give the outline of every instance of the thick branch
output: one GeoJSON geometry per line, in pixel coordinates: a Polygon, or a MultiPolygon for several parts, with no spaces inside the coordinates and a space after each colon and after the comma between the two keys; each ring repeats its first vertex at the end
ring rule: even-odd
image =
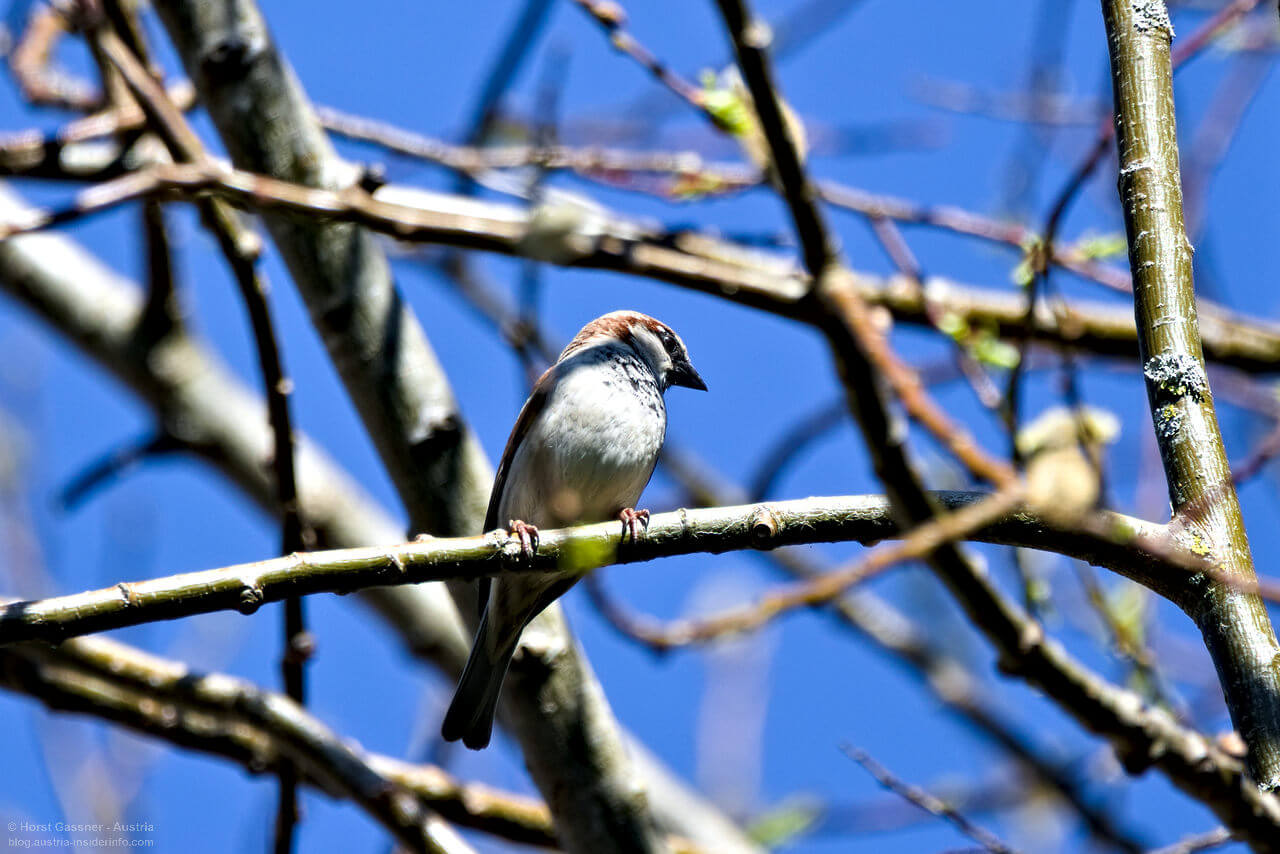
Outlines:
{"type": "MultiPolygon", "coordinates": [[[[282,516],[281,553],[286,554],[307,548],[309,539],[298,503],[294,434],[289,402],[289,384],[267,294],[269,286],[259,266],[259,242],[224,199],[207,199],[200,204],[203,222],[213,233],[237,283],[247,312],[257,354],[273,439],[271,462],[275,480],[276,499],[282,516]]],[[[114,65],[176,162],[199,162],[207,158],[202,145],[179,111],[143,63],[140,43],[132,48],[104,22],[89,30],[90,42],[114,65]]],[[[313,642],[307,633],[302,599],[289,599],[284,604],[284,647],[281,669],[287,697],[304,706],[307,691],[305,666],[313,642]]],[[[296,772],[287,765],[281,768],[275,851],[292,854],[298,817],[296,772]]],[[[107,4],[108,13],[126,33],[132,19],[115,4],[107,4]]]]}
{"type": "Polygon", "coordinates": [[[274,772],[287,762],[297,764],[307,782],[327,794],[360,801],[382,824],[400,837],[416,834],[423,807],[439,812],[447,820],[529,844],[555,845],[546,808],[530,800],[460,783],[441,770],[368,753],[334,733],[288,699],[231,676],[215,673],[193,673],[187,666],[100,638],[73,640],[57,648],[23,647],[0,651],[0,677],[5,687],[40,699],[52,709],[77,712],[118,723],[176,745],[231,760],[256,773],[274,772]]]}
{"type": "MultiPolygon", "coordinates": [[[[96,364],[132,389],[153,411],[165,430],[219,471],[267,513],[278,513],[272,477],[262,464],[272,448],[263,404],[232,376],[200,341],[178,327],[157,338],[148,326],[142,289],[110,272],[75,243],[58,235],[44,234],[0,242],[0,287],[77,347],[96,364]]],[[[379,508],[354,481],[309,440],[298,437],[298,473],[301,504],[321,546],[332,547],[398,543],[403,540],[403,527],[379,508]]],[[[451,599],[439,584],[370,588],[357,594],[396,631],[410,651],[456,677],[470,646],[451,599]]],[[[752,852],[757,850],[730,821],[635,742],[629,746],[664,827],[716,851],[752,852]]],[[[23,218],[29,210],[0,187],[0,219],[23,218]]]]}
{"type": "MultiPolygon", "coordinates": [[[[346,593],[376,585],[418,584],[425,581],[472,580],[503,573],[571,568],[582,573],[603,565],[641,562],[675,555],[846,541],[869,543],[901,534],[886,499],[878,495],[806,499],[731,507],[682,510],[652,516],[646,535],[638,542],[623,541],[622,527],[615,522],[540,532],[538,553],[532,561],[521,558],[519,546],[504,530],[467,538],[430,538],[394,547],[370,547],[297,554],[265,561],[117,585],[109,588],[30,602],[11,603],[0,610],[0,644],[34,640],[58,641],[68,637],[202,613],[230,610],[251,613],[263,604],[292,596],[325,592],[346,593]]],[[[1056,526],[1024,513],[1013,513],[971,534],[974,540],[1053,551],[1110,568],[1163,591],[1176,590],[1187,571],[1133,545],[1134,539],[1160,540],[1164,535],[1162,526],[1112,513],[1102,529],[1124,532],[1128,543],[1056,526]]],[[[961,509],[979,504],[986,494],[945,492],[933,496],[940,506],[961,509]]]]}
{"type": "MultiPolygon", "coordinates": [[[[1163,0],[1103,0],[1110,52],[1120,161],[1119,187],[1128,236],[1140,351],[1155,430],[1177,525],[1184,527],[1183,536],[1213,560],[1228,577],[1250,582],[1256,578],[1247,538],[1206,375],[1195,306],[1191,247],[1184,228],[1170,57],[1172,30],[1163,0]]],[[[1280,788],[1280,650],[1262,599],[1227,584],[1203,578],[1200,600],[1184,606],[1197,622],[1217,668],[1233,722],[1249,746],[1250,771],[1263,790],[1280,788]]]]}
{"type": "Polygon", "coordinates": [[[283,758],[303,769],[309,781],[333,796],[352,799],[410,850],[457,854],[473,851],[432,810],[373,766],[362,750],[336,734],[289,699],[223,674],[194,674],[185,666],[100,639],[85,639],[68,642],[57,650],[23,647],[0,652],[2,680],[6,686],[39,697],[53,707],[87,712],[165,737],[174,742],[230,756],[249,765],[280,764],[283,758]]]}
{"type": "MultiPolygon", "coordinates": [[[[1133,731],[1120,691],[1114,692],[1070,657],[1062,647],[1045,637],[1043,629],[1014,606],[960,547],[944,543],[928,560],[972,620],[1000,652],[1003,666],[1042,687],[1064,707],[1122,751],[1133,731]]],[[[867,308],[837,264],[828,259],[821,267],[811,263],[810,272],[816,279],[812,321],[827,333],[852,410],[860,428],[877,474],[889,492],[896,517],[911,525],[934,517],[936,502],[925,490],[906,453],[902,431],[898,430],[873,360],[881,333],[869,319],[867,308]]],[[[776,99],[765,53],[742,0],[718,0],[746,81],[756,104],[776,99]]],[[[816,258],[826,246],[820,231],[812,229],[811,200],[802,186],[783,187],[806,258],[816,258]]],[[[1239,800],[1235,793],[1215,807],[1228,809],[1224,819],[1233,826],[1250,824],[1254,840],[1270,849],[1276,847],[1275,813],[1256,826],[1257,813],[1226,806],[1239,800]]],[[[782,123],[761,112],[762,125],[776,163],[800,162],[793,140],[782,123]]],[[[1194,766],[1186,767],[1187,755],[1167,765],[1172,780],[1181,787],[1203,795],[1205,782],[1194,766]]],[[[807,187],[808,181],[802,172],[791,177],[807,187]]]]}
{"type": "MultiPolygon", "coordinates": [[[[279,513],[273,479],[261,463],[271,454],[272,441],[263,403],[239,382],[188,330],[170,325],[152,330],[142,289],[110,272],[73,242],[55,235],[35,235],[0,243],[0,288],[80,349],[83,354],[128,387],[151,408],[164,433],[209,462],[268,513],[279,513]]],[[[309,440],[298,442],[297,458],[300,499],[321,547],[400,543],[404,528],[378,508],[361,487],[309,440]]],[[[449,596],[436,586],[372,590],[360,596],[395,626],[411,649],[425,658],[462,663],[469,647],[449,596]]],[[[26,207],[0,187],[0,217],[25,216],[26,207]]]]}
{"type": "MultiPolygon", "coordinates": [[[[414,532],[453,535],[472,533],[480,528],[491,484],[491,470],[475,438],[462,418],[445,374],[418,323],[393,284],[386,259],[373,234],[345,223],[271,214],[265,220],[372,440],[407,509],[414,532]]],[[[571,851],[664,850],[666,846],[653,825],[639,778],[632,772],[617,724],[586,660],[561,621],[554,646],[536,670],[514,669],[503,697],[533,777],[555,816],[561,843],[571,851]]],[[[351,183],[355,175],[337,158],[292,70],[275,45],[253,0],[166,0],[155,5],[230,156],[238,166],[314,187],[336,187],[351,183]]]]}
{"type": "MultiPolygon", "coordinates": [[[[0,235],[21,233],[139,199],[211,192],[251,209],[354,222],[402,241],[475,249],[523,258],[530,243],[529,211],[514,206],[389,185],[372,196],[355,186],[334,190],[310,188],[240,171],[186,166],[163,166],[125,176],[81,194],[72,206],[62,211],[33,211],[0,224],[0,235]]],[[[789,261],[694,232],[656,233],[622,219],[584,216],[577,232],[565,238],[566,251],[547,261],[562,266],[606,270],[656,279],[794,319],[803,315],[798,302],[807,289],[807,277],[796,272],[789,261]]],[[[974,328],[991,329],[995,335],[1052,344],[1099,356],[1131,358],[1136,354],[1136,332],[1132,312],[1123,306],[1091,301],[1066,301],[1054,308],[1038,306],[1028,328],[1023,295],[962,285],[941,277],[927,277],[922,285],[907,277],[848,273],[866,304],[884,307],[900,322],[933,328],[930,312],[954,317],[974,328]]],[[[1206,354],[1215,362],[1249,372],[1268,373],[1280,369],[1280,330],[1269,324],[1214,312],[1201,319],[1206,354]]]]}

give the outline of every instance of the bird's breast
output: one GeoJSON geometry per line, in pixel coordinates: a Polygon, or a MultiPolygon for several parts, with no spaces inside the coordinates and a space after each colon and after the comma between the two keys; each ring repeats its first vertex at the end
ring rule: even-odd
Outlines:
{"type": "Polygon", "coordinates": [[[621,508],[634,507],[649,479],[665,436],[666,414],[662,395],[651,373],[642,363],[613,359],[578,365],[559,378],[544,408],[526,434],[512,462],[499,512],[504,520],[518,518],[536,525],[560,525],[611,519],[621,508]]]}

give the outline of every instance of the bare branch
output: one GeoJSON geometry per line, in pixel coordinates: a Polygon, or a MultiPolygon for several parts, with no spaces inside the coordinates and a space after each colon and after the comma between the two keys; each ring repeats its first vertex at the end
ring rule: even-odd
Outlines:
{"type": "MultiPolygon", "coordinates": [[[[450,579],[473,580],[505,572],[542,572],[569,567],[583,573],[603,565],[636,563],[674,555],[845,541],[869,542],[903,536],[886,499],[878,495],[802,499],[731,507],[688,509],[653,515],[646,535],[637,542],[626,540],[619,524],[612,522],[540,532],[538,553],[533,560],[522,559],[518,543],[502,530],[465,538],[428,538],[394,547],[379,546],[297,554],[258,562],[143,581],[125,582],[100,590],[5,606],[0,612],[0,644],[62,638],[195,614],[229,610],[252,613],[264,604],[292,596],[325,592],[346,593],[376,585],[414,584],[450,579]]],[[[1161,526],[1116,514],[1101,514],[1096,524],[1082,531],[1010,509],[1017,493],[939,492],[929,498],[956,511],[907,534],[902,545],[882,550],[866,563],[826,575],[763,605],[758,613],[730,620],[731,627],[751,628],[782,610],[827,602],[871,572],[892,562],[920,557],[958,538],[1055,551],[1110,568],[1165,592],[1185,589],[1193,570],[1205,570],[1193,554],[1179,552],[1161,526]],[[1166,543],[1166,550],[1152,552],[1149,545],[1166,543]]]]}
{"type": "Polygon", "coordinates": [[[459,784],[439,769],[370,754],[332,731],[287,698],[226,674],[193,672],[186,666],[105,639],[74,639],[56,649],[25,647],[0,650],[4,687],[41,699],[50,708],[94,715],[180,746],[228,758],[255,773],[277,770],[282,764],[297,763],[306,782],[331,796],[353,800],[411,850],[462,852],[471,851],[434,813],[448,813],[449,820],[525,842],[553,844],[546,810],[524,799],[459,784]]]}
{"type": "MultiPolygon", "coordinates": [[[[1140,352],[1156,437],[1159,444],[1175,520],[1228,577],[1250,582],[1256,575],[1206,375],[1196,315],[1191,250],[1184,228],[1170,53],[1172,30],[1163,0],[1139,4],[1118,0],[1103,0],[1111,58],[1116,131],[1120,154],[1120,191],[1128,235],[1140,352]]],[[[1280,648],[1261,598],[1215,581],[1205,584],[1199,605],[1186,608],[1197,623],[1215,663],[1233,722],[1249,746],[1250,772],[1263,790],[1280,789],[1280,648]]]]}
{"type": "Polygon", "coordinates": [[[16,81],[30,103],[81,112],[100,109],[103,99],[102,93],[83,79],[73,76],[53,65],[53,57],[57,44],[68,30],[63,15],[50,6],[39,4],[31,9],[26,28],[9,56],[10,66],[16,81]]]}
{"type": "Polygon", "coordinates": [[[840,748],[849,758],[863,767],[880,785],[904,798],[927,812],[948,822],[963,834],[981,845],[984,850],[997,854],[1015,854],[1015,850],[990,832],[974,824],[956,810],[934,796],[918,787],[904,783],[864,751],[848,744],[840,748]]]}
{"type": "MultiPolygon", "coordinates": [[[[259,241],[242,223],[239,216],[221,199],[205,199],[200,205],[204,222],[213,233],[231,269],[247,312],[258,358],[273,445],[270,459],[281,518],[281,554],[288,554],[305,548],[314,542],[314,534],[306,526],[299,507],[293,427],[289,404],[290,382],[287,377],[267,295],[269,287],[258,265],[259,241]]],[[[135,51],[104,21],[89,30],[90,43],[111,63],[160,135],[176,162],[198,162],[208,159],[198,138],[135,51]]],[[[287,697],[305,706],[306,690],[305,666],[314,644],[306,629],[303,601],[298,597],[284,601],[282,673],[287,697]]],[[[296,773],[286,765],[281,772],[275,850],[279,854],[291,854],[299,815],[296,773]]],[[[141,48],[141,36],[128,25],[132,19],[115,2],[105,4],[108,11],[141,48]]]]}
{"type": "MultiPolygon", "coordinates": [[[[357,186],[338,191],[309,188],[239,171],[182,166],[160,166],[119,178],[81,194],[69,208],[53,211],[27,211],[0,223],[0,236],[33,231],[139,199],[175,194],[180,198],[212,191],[248,208],[355,222],[396,239],[477,249],[517,257],[525,256],[528,212],[516,207],[426,192],[405,193],[390,185],[371,197],[357,186]]],[[[693,233],[659,233],[622,220],[594,225],[588,223],[569,243],[580,248],[553,262],[563,266],[602,269],[657,279],[788,317],[799,318],[807,281],[786,260],[693,233]]],[[[850,272],[851,283],[867,304],[886,308],[898,321],[932,327],[931,310],[951,315],[973,327],[991,328],[998,337],[1017,337],[1025,330],[1025,302],[1020,294],[967,287],[941,277],[929,277],[920,288],[907,276],[884,277],[850,272]]],[[[1052,311],[1043,306],[1035,311],[1031,339],[1101,356],[1132,358],[1137,348],[1133,314],[1122,306],[1069,300],[1052,311]]],[[[1215,313],[1202,317],[1205,352],[1213,361],[1251,372],[1273,372],[1280,368],[1280,331],[1268,324],[1215,313]]]]}
{"type": "Polygon", "coordinates": [[[1198,852],[1211,850],[1230,843],[1235,837],[1227,828],[1218,828],[1213,830],[1187,837],[1172,845],[1153,850],[1148,854],[1194,854],[1198,852]]]}
{"type": "MultiPolygon", "coordinates": [[[[756,104],[774,104],[774,109],[760,109],[761,120],[783,187],[815,286],[812,299],[819,311],[815,321],[829,338],[849,400],[877,473],[888,491],[896,512],[905,524],[920,523],[935,515],[935,507],[907,457],[901,432],[897,430],[883,390],[877,382],[876,367],[870,352],[877,335],[863,303],[838,266],[825,237],[793,139],[780,115],[759,27],[750,20],[741,0],[718,0],[745,78],[756,104]]],[[[1002,595],[961,549],[945,544],[934,552],[929,562],[950,588],[968,615],[998,649],[1005,667],[1041,685],[1067,709],[1114,738],[1126,729],[1115,705],[1105,721],[1096,717],[1097,681],[1002,595]]],[[[1182,768],[1171,768],[1171,779],[1189,790],[1202,791],[1200,782],[1182,768]]],[[[1229,825],[1250,820],[1233,811],[1229,825]]],[[[1273,832],[1257,838],[1275,839],[1273,832]]]]}
{"type": "Polygon", "coordinates": [[[278,762],[282,756],[304,768],[310,781],[331,794],[354,801],[411,850],[447,854],[465,854],[472,851],[436,814],[373,767],[362,749],[343,739],[286,697],[261,690],[232,676],[193,673],[184,665],[162,659],[101,639],[78,639],[53,650],[29,647],[3,651],[5,685],[41,698],[55,707],[93,713],[151,733],[165,733],[170,740],[215,751],[252,765],[255,757],[278,762]],[[235,731],[237,719],[248,731],[235,731]]]}
{"type": "MultiPolygon", "coordinates": [[[[140,333],[146,308],[142,290],[110,272],[73,242],[57,235],[34,235],[0,243],[0,287],[138,395],[182,444],[218,470],[268,513],[278,513],[271,477],[260,463],[271,451],[264,404],[239,383],[189,330],[175,327],[159,340],[140,333]]],[[[312,443],[299,436],[298,471],[302,507],[322,546],[339,547],[402,542],[404,529],[369,498],[363,489],[312,443]]],[[[394,629],[411,652],[454,677],[461,669],[470,645],[451,599],[439,584],[369,588],[358,596],[394,629]]],[[[660,804],[663,827],[719,852],[754,852],[758,849],[723,815],[636,742],[627,745],[656,810],[660,804]]],[[[21,218],[29,209],[0,188],[0,219],[21,218]]]]}

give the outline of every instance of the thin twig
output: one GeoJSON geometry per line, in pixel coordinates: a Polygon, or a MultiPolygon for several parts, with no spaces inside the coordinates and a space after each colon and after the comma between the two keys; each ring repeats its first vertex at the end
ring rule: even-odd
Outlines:
{"type": "Polygon", "coordinates": [[[10,68],[19,87],[27,101],[35,105],[48,106],[79,112],[90,112],[101,108],[103,103],[102,93],[86,81],[68,74],[52,65],[56,45],[67,32],[65,20],[57,10],[43,4],[33,5],[26,28],[9,56],[10,68]]]}
{"type": "Polygon", "coordinates": [[[64,509],[73,510],[82,504],[95,492],[140,463],[150,458],[186,449],[186,444],[168,432],[146,434],[140,438],[123,444],[87,466],[67,482],[58,495],[58,502],[64,509]]]}
{"type": "Polygon", "coordinates": [[[1221,827],[1210,831],[1189,836],[1171,845],[1152,850],[1147,854],[1194,854],[1223,846],[1233,841],[1236,837],[1230,830],[1221,827]]]}
{"type": "Polygon", "coordinates": [[[615,610],[612,616],[625,622],[628,634],[658,651],[708,642],[758,629],[785,613],[796,609],[826,606],[855,586],[903,562],[925,558],[941,544],[958,541],[1006,514],[1019,500],[1016,492],[994,494],[983,501],[950,514],[943,515],[912,530],[900,543],[879,548],[848,566],[818,575],[793,587],[762,596],[753,604],[705,617],[688,618],[665,624],[641,617],[626,616],[615,610]]]}
{"type": "Polygon", "coordinates": [[[992,833],[972,823],[952,807],[920,788],[903,782],[864,751],[846,743],[840,748],[843,753],[861,766],[884,788],[895,793],[929,813],[953,825],[958,831],[978,843],[985,850],[994,854],[1016,854],[1016,851],[992,833]]]}
{"type": "Polygon", "coordinates": [[[605,31],[613,47],[631,58],[648,71],[655,80],[706,117],[715,126],[720,127],[719,121],[713,113],[707,110],[702,91],[672,70],[633,36],[626,28],[626,14],[620,5],[612,0],[573,0],[576,4],[595,20],[605,31]]]}
{"type": "MultiPolygon", "coordinates": [[[[272,466],[282,522],[280,554],[289,554],[307,548],[314,540],[301,516],[296,475],[295,448],[288,396],[291,390],[285,370],[267,296],[268,286],[258,267],[258,241],[239,220],[238,216],[223,200],[209,199],[201,204],[206,226],[213,232],[232,271],[249,318],[263,384],[273,441],[272,466]]],[[[115,31],[102,26],[91,31],[91,40],[116,67],[177,162],[200,162],[207,158],[195,133],[187,126],[180,110],[169,100],[163,88],[115,31]]],[[[312,654],[313,641],[306,628],[302,598],[290,598],[284,602],[282,672],[286,695],[301,706],[306,702],[305,664],[312,654]]],[[[274,849],[277,854],[289,854],[293,849],[295,832],[299,817],[296,773],[286,764],[282,765],[274,849]]]]}

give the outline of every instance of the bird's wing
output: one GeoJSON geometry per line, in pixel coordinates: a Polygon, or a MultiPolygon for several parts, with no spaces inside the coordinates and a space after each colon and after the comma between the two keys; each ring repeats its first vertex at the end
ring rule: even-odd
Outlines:
{"type": "Polygon", "coordinates": [[[556,367],[552,366],[535,382],[530,396],[521,409],[507,443],[496,474],[484,524],[484,531],[490,531],[508,524],[509,520],[498,519],[500,505],[509,471],[517,451],[537,418],[545,408],[549,398],[556,367]]]}
{"type": "MultiPolygon", "coordinates": [[[[499,510],[505,485],[515,454],[537,418],[545,408],[550,395],[556,366],[552,365],[535,383],[530,396],[521,409],[507,443],[497,470],[485,519],[483,531],[487,532],[507,525],[510,520],[499,519],[499,510]]],[[[480,582],[478,613],[482,615],[488,599],[491,579],[485,579],[480,582]]]]}

